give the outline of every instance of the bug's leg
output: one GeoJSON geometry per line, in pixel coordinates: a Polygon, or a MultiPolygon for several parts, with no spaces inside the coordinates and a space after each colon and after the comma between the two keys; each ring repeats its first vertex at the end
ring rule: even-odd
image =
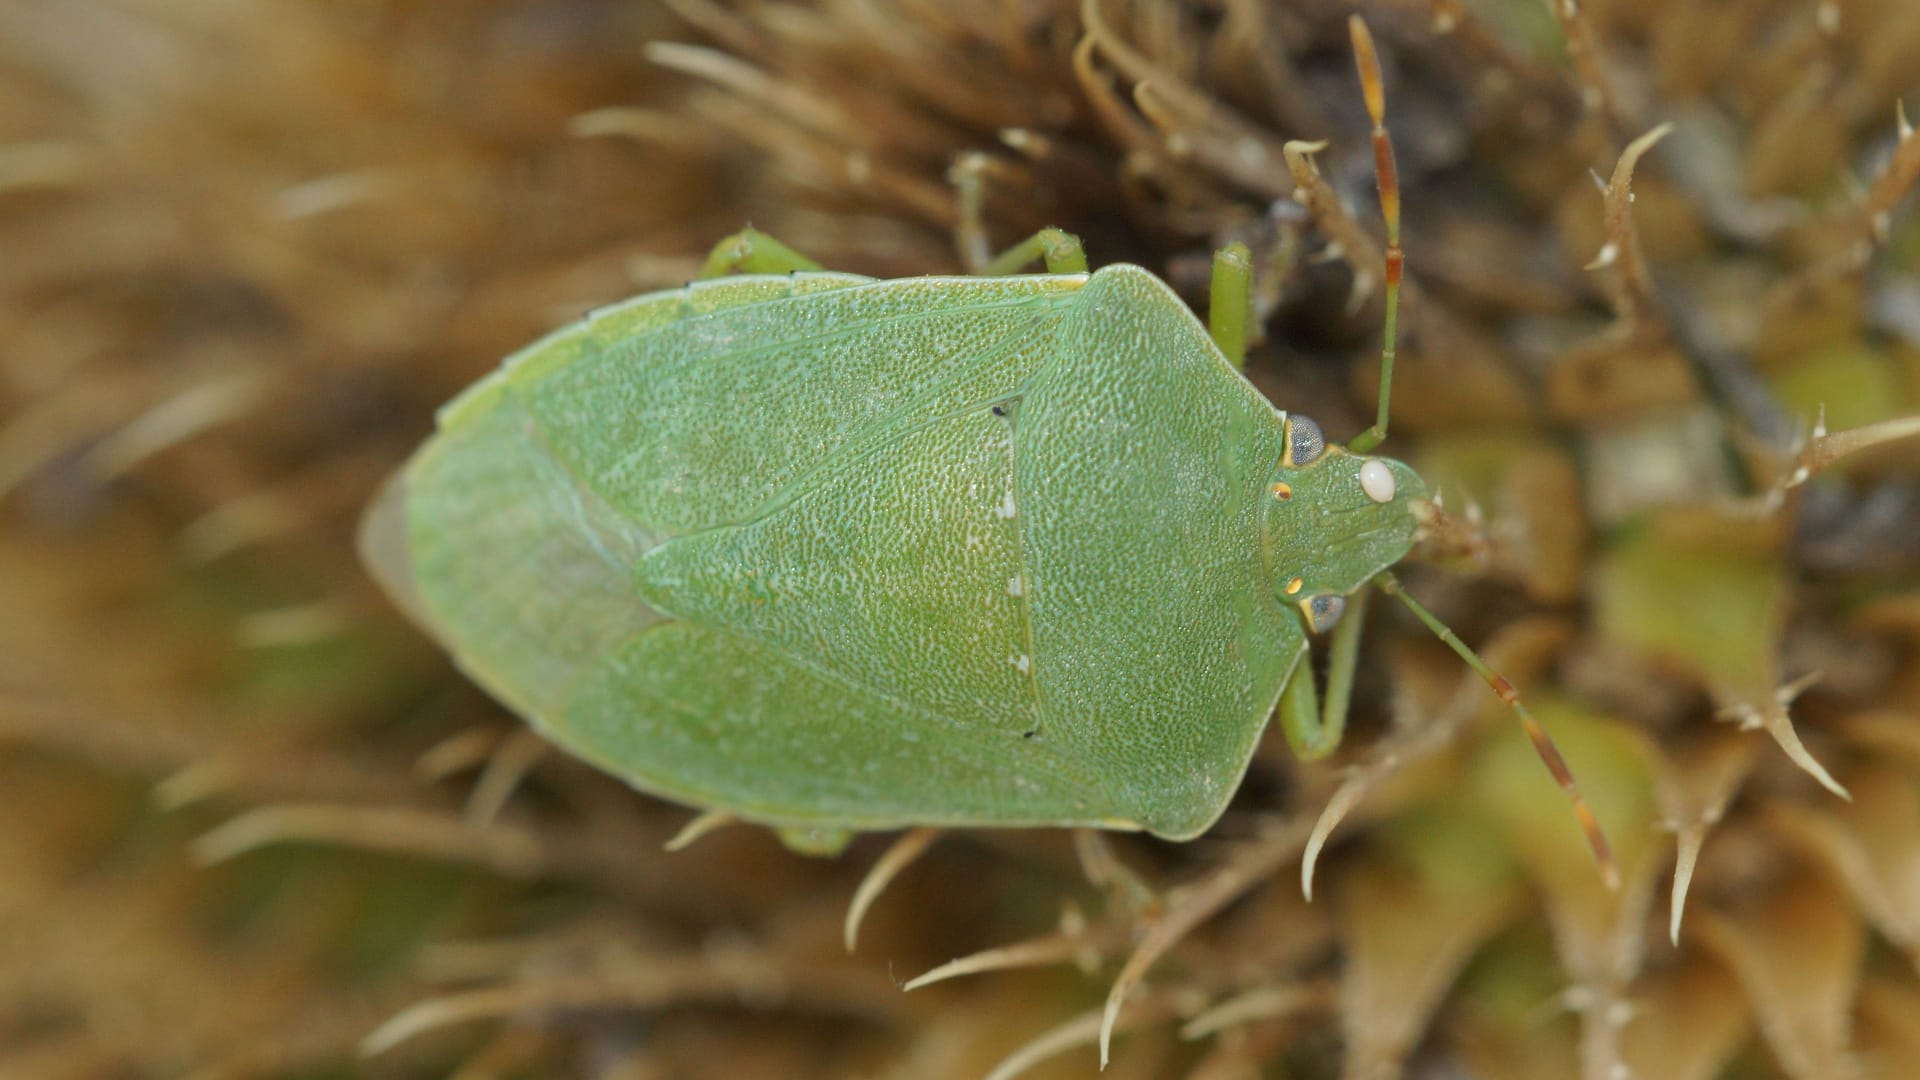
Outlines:
{"type": "Polygon", "coordinates": [[[817,271],[823,269],[819,263],[797,252],[778,240],[753,228],[749,227],[722,240],[712,248],[701,275],[703,279],[719,277],[732,273],[780,274],[798,271],[817,271]]]}
{"type": "Polygon", "coordinates": [[[1337,748],[1343,737],[1348,714],[1367,597],[1364,588],[1352,595],[1331,640],[1325,702],[1319,700],[1311,654],[1303,654],[1287,685],[1281,700],[1281,726],[1295,755],[1305,762],[1322,758],[1337,748]]]}
{"type": "Polygon", "coordinates": [[[1075,235],[1054,227],[1047,228],[995,256],[989,257],[984,219],[985,175],[993,163],[985,154],[963,154],[949,170],[948,178],[955,188],[959,216],[955,231],[956,247],[969,274],[980,276],[1007,276],[1019,273],[1035,260],[1041,259],[1049,274],[1083,274],[1089,270],[1081,240],[1075,235]]]}
{"type": "Polygon", "coordinates": [[[791,826],[776,828],[774,831],[781,844],[790,851],[797,854],[820,857],[838,856],[851,842],[856,835],[853,830],[833,827],[791,826]]]}
{"type": "Polygon", "coordinates": [[[1316,676],[1311,652],[1304,649],[1283,691],[1280,706],[1280,718],[1283,731],[1294,754],[1302,760],[1314,760],[1327,754],[1331,747],[1320,719],[1316,676]]]}
{"type": "Polygon", "coordinates": [[[1486,681],[1495,694],[1513,710],[1538,755],[1572,802],[1574,811],[1609,888],[1618,890],[1620,881],[1618,868],[1603,830],[1555,744],[1519,698],[1517,691],[1509,681],[1495,671],[1454,633],[1408,594],[1390,571],[1383,571],[1373,579],[1386,592],[1400,601],[1433,633],[1486,681]]]}
{"type": "Polygon", "coordinates": [[[1075,235],[1050,226],[1004,251],[987,262],[980,272],[986,276],[1005,276],[1019,273],[1037,258],[1043,260],[1049,274],[1085,274],[1089,269],[1081,241],[1075,235]]]}
{"type": "Polygon", "coordinates": [[[1393,146],[1384,123],[1384,89],[1378,57],[1369,30],[1357,14],[1348,21],[1366,108],[1372,122],[1372,139],[1381,207],[1386,229],[1387,247],[1385,254],[1385,308],[1380,385],[1375,424],[1349,441],[1349,448],[1361,454],[1372,450],[1385,439],[1388,429],[1392,381],[1397,341],[1397,320],[1403,270],[1404,255],[1400,242],[1400,194],[1393,146]]]}
{"type": "Polygon", "coordinates": [[[1213,261],[1210,290],[1209,323],[1210,336],[1236,370],[1243,369],[1252,318],[1251,299],[1252,272],[1250,251],[1244,243],[1234,241],[1216,252],[1213,261]]]}

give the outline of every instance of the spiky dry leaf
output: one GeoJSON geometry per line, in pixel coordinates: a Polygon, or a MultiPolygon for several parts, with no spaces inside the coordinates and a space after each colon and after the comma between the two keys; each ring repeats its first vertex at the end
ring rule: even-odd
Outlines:
{"type": "Polygon", "coordinates": [[[1869,977],[1863,983],[1860,991],[1857,1036],[1863,1076],[1875,1080],[1888,1080],[1907,1075],[1920,1066],[1920,990],[1910,982],[1881,977],[1869,977]]]}
{"type": "MultiPolygon", "coordinates": [[[[1357,1079],[1396,1076],[1464,963],[1519,908],[1508,867],[1468,858],[1449,868],[1429,853],[1427,858],[1392,864],[1371,864],[1347,876],[1333,902],[1339,911],[1345,959],[1340,1010],[1347,1055],[1344,1074],[1357,1079]]],[[[1471,850],[1471,837],[1434,835],[1449,828],[1430,817],[1409,837],[1410,845],[1432,844],[1441,852],[1471,850]]]]}
{"type": "Polygon", "coordinates": [[[1676,852],[1669,908],[1669,942],[1678,945],[1688,895],[1701,850],[1712,827],[1718,824],[1753,768],[1756,748],[1750,736],[1717,735],[1697,745],[1677,747],[1662,755],[1654,789],[1662,818],[1661,825],[1675,834],[1676,852]]]}
{"type": "Polygon", "coordinates": [[[1878,768],[1861,772],[1850,785],[1855,799],[1835,807],[1814,808],[1785,802],[1768,806],[1769,816],[1784,839],[1800,848],[1809,859],[1826,864],[1833,876],[1847,888],[1859,910],[1889,944],[1904,952],[1920,971],[1920,789],[1911,773],[1878,768]]]}
{"type": "Polygon", "coordinates": [[[1860,980],[1865,940],[1858,911],[1848,904],[1837,885],[1814,874],[1794,878],[1744,911],[1703,914],[1698,925],[1703,942],[1740,979],[1759,1028],[1779,1063],[1790,1076],[1806,1080],[1857,1076],[1859,1066],[1852,1047],[1851,1015],[1860,980]]]}
{"type": "Polygon", "coordinates": [[[1751,1022],[1732,976],[1713,962],[1691,957],[1648,978],[1628,1005],[1628,1015],[1620,1033],[1622,1062],[1633,1076],[1654,1080],[1709,1080],[1722,1074],[1749,1034],[1751,1022]]]}

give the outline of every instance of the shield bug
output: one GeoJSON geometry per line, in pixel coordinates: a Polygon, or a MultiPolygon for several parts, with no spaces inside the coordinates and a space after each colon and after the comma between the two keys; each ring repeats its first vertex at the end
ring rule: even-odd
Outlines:
{"type": "Polygon", "coordinates": [[[751,229],[715,248],[710,279],[610,306],[524,349],[439,411],[436,432],[391,482],[367,521],[362,540],[376,574],[474,679],[554,741],[647,792],[779,828],[792,844],[830,847],[845,834],[911,825],[1095,826],[1194,838],[1222,814],[1272,713],[1302,757],[1325,755],[1340,741],[1365,588],[1373,583],[1405,603],[1511,703],[1575,800],[1598,852],[1605,844],[1559,759],[1505,682],[1402,590],[1390,571],[1415,543],[1426,486],[1408,465],[1368,454],[1386,435],[1400,275],[1398,193],[1372,44],[1355,23],[1388,234],[1385,346],[1377,423],[1345,446],[1329,444],[1314,421],[1270,405],[1238,371],[1247,334],[1248,255],[1236,246],[1217,257],[1211,332],[1147,269],[1117,264],[1090,273],[1076,239],[1048,229],[993,264],[1007,273],[1044,257],[1048,274],[878,280],[827,271],[751,229]],[[1321,705],[1308,638],[1332,633],[1330,691],[1321,705]]]}

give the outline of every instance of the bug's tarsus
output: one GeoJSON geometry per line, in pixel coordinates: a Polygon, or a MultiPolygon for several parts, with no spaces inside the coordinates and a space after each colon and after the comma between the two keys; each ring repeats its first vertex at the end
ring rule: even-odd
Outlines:
{"type": "Polygon", "coordinates": [[[985,276],[1007,276],[1017,274],[1037,259],[1042,260],[1048,274],[1083,274],[1088,272],[1088,264],[1082,243],[1076,235],[1054,227],[1048,227],[1003,252],[986,263],[981,272],[985,276]]]}
{"type": "Polygon", "coordinates": [[[1620,886],[1620,873],[1602,826],[1581,792],[1571,771],[1551,738],[1526,707],[1510,682],[1493,669],[1449,628],[1408,594],[1391,572],[1383,571],[1374,578],[1381,589],[1399,600],[1433,633],[1484,679],[1497,696],[1513,710],[1533,747],[1555,780],[1572,801],[1573,809],[1608,888],[1617,891],[1620,886]]]}
{"type": "Polygon", "coordinates": [[[822,265],[778,240],[749,226],[739,232],[724,238],[712,248],[701,275],[702,279],[718,278],[733,273],[772,274],[823,270],[822,265]]]}
{"type": "Polygon", "coordinates": [[[1213,259],[1210,291],[1209,330],[1212,339],[1236,370],[1243,369],[1250,332],[1251,308],[1251,254],[1246,244],[1235,241],[1217,251],[1213,259]]]}
{"type": "Polygon", "coordinates": [[[824,826],[783,826],[774,828],[776,838],[789,852],[810,857],[829,858],[838,856],[855,839],[856,833],[848,828],[824,826]]]}
{"type": "Polygon", "coordinates": [[[1372,139],[1381,207],[1386,229],[1387,245],[1385,255],[1385,311],[1379,396],[1375,424],[1349,441],[1350,449],[1364,454],[1383,442],[1388,432],[1392,381],[1397,345],[1398,310],[1403,272],[1404,254],[1400,241],[1400,195],[1397,166],[1391,139],[1384,122],[1384,86],[1377,51],[1365,21],[1357,14],[1349,17],[1349,28],[1365,104],[1372,123],[1372,139]]]}

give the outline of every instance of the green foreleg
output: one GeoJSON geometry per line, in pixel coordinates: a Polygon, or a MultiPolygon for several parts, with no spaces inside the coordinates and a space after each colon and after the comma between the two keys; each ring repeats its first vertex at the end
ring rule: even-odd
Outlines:
{"type": "Polygon", "coordinates": [[[1304,648],[1283,692],[1280,707],[1280,718],[1283,731],[1295,755],[1302,760],[1315,760],[1329,753],[1335,742],[1329,740],[1320,716],[1316,676],[1311,651],[1304,648]]]}
{"type": "Polygon", "coordinates": [[[1327,694],[1324,702],[1320,702],[1311,655],[1303,653],[1283,693],[1281,704],[1281,726],[1295,755],[1305,761],[1317,760],[1331,753],[1342,741],[1347,720],[1368,593],[1363,589],[1353,594],[1333,634],[1329,658],[1327,694]]]}
{"type": "Polygon", "coordinates": [[[716,278],[732,273],[781,274],[799,271],[818,271],[824,268],[819,263],[799,253],[773,237],[749,227],[722,240],[712,249],[701,274],[702,279],[716,278]]]}
{"type": "Polygon", "coordinates": [[[1036,259],[1042,259],[1049,274],[1083,274],[1088,272],[1088,264],[1084,249],[1078,237],[1061,229],[1049,227],[1041,230],[1026,240],[1008,249],[987,262],[981,272],[985,276],[1006,276],[1019,273],[1036,259]]]}
{"type": "Polygon", "coordinates": [[[1211,337],[1236,370],[1243,369],[1251,327],[1251,257],[1247,245],[1236,241],[1219,250],[1214,256],[1210,290],[1209,329],[1211,337]]]}

